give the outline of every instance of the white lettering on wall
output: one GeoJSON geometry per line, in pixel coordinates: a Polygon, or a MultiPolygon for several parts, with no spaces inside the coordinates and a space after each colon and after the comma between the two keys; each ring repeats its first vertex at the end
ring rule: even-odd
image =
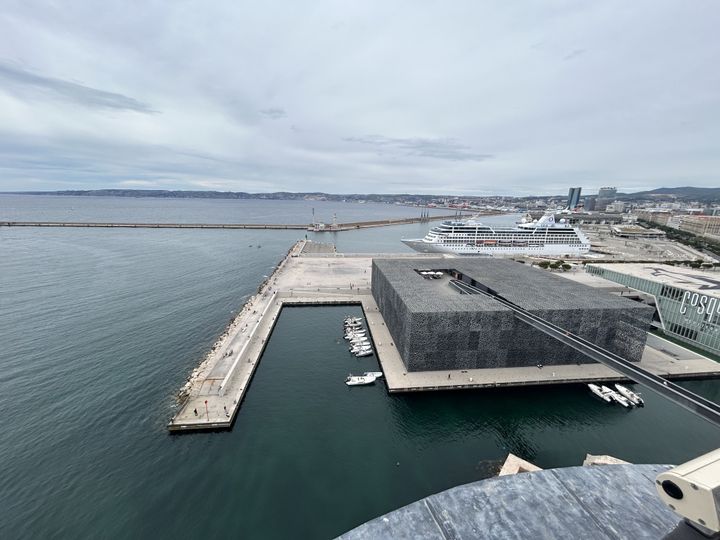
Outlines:
{"type": "Polygon", "coordinates": [[[680,311],[681,314],[685,314],[687,311],[686,302],[690,295],[690,291],[686,291],[683,296],[681,304],[680,311]]]}
{"type": "Polygon", "coordinates": [[[689,291],[685,291],[682,298],[680,309],[680,314],[686,315],[687,311],[687,305],[694,307],[697,314],[702,315],[708,314],[709,316],[706,322],[716,322],[712,319],[717,319],[720,314],[720,300],[714,297],[710,297],[706,295],[701,295],[697,293],[690,293],[689,291]]]}

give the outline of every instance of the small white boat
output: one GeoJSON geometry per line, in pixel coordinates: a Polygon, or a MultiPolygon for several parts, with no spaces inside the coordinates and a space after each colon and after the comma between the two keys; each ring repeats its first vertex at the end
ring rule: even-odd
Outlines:
{"type": "Polygon", "coordinates": [[[360,322],[364,319],[361,317],[355,317],[349,316],[344,319],[344,322],[360,322]]]}
{"type": "Polygon", "coordinates": [[[609,404],[612,400],[609,395],[608,395],[604,392],[603,392],[601,388],[594,384],[588,384],[588,386],[592,393],[594,394],[609,404]]]}
{"type": "Polygon", "coordinates": [[[347,340],[354,339],[352,338],[364,337],[366,336],[365,332],[356,332],[354,333],[346,333],[344,337],[347,340]]]}
{"type": "Polygon", "coordinates": [[[614,401],[618,403],[624,407],[629,408],[633,406],[630,401],[620,394],[611,389],[606,386],[602,386],[601,390],[605,393],[614,401]]]}
{"type": "Polygon", "coordinates": [[[372,352],[372,347],[368,346],[363,346],[359,347],[355,347],[351,349],[350,350],[351,353],[355,354],[367,352],[372,352]]]}
{"type": "Polygon", "coordinates": [[[361,385],[366,385],[374,383],[376,379],[374,376],[354,376],[350,375],[346,378],[345,382],[348,386],[361,385]]]}
{"type": "Polygon", "coordinates": [[[373,355],[374,353],[371,348],[370,350],[365,350],[354,353],[353,354],[357,357],[364,357],[373,355]]]}
{"type": "Polygon", "coordinates": [[[644,407],[644,401],[640,395],[632,391],[628,388],[624,386],[619,384],[615,384],[615,387],[619,393],[636,406],[640,407],[644,407]]]}
{"type": "Polygon", "coordinates": [[[373,376],[376,378],[380,378],[384,375],[382,374],[384,373],[377,371],[373,372],[366,372],[362,375],[367,376],[373,376]]]}

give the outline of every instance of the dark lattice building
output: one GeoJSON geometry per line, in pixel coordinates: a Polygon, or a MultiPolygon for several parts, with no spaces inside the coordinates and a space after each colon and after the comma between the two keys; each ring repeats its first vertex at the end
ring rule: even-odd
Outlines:
{"type": "Polygon", "coordinates": [[[374,259],[372,271],[372,292],[408,371],[487,368],[593,363],[589,358],[517,319],[511,309],[484,295],[461,294],[451,282],[455,279],[492,291],[518,306],[631,361],[640,361],[654,311],[651,307],[592,288],[510,260],[474,258],[428,259],[374,259]]]}

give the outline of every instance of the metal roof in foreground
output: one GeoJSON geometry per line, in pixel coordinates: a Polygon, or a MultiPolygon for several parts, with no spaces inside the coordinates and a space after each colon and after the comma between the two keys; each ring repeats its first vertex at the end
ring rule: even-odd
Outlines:
{"type": "Polygon", "coordinates": [[[485,538],[500,539],[537,538],[598,540],[617,539],[659,539],[672,532],[681,519],[665,506],[657,495],[654,485],[656,475],[671,467],[664,465],[604,465],[600,466],[561,468],[492,478],[456,487],[428,497],[365,523],[341,536],[342,540],[366,540],[382,538],[467,539],[485,538]]]}

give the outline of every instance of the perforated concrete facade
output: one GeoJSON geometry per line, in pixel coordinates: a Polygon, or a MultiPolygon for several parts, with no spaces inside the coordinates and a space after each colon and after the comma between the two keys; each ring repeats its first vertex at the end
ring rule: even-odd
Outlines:
{"type": "Polygon", "coordinates": [[[428,280],[417,273],[416,269],[454,270],[488,287],[515,304],[632,361],[640,361],[653,312],[653,308],[582,285],[510,260],[473,258],[455,259],[374,259],[372,270],[372,293],[408,371],[416,371],[487,368],[592,363],[590,359],[518,320],[510,309],[483,295],[461,295],[450,286],[447,277],[440,280],[428,280]]]}

